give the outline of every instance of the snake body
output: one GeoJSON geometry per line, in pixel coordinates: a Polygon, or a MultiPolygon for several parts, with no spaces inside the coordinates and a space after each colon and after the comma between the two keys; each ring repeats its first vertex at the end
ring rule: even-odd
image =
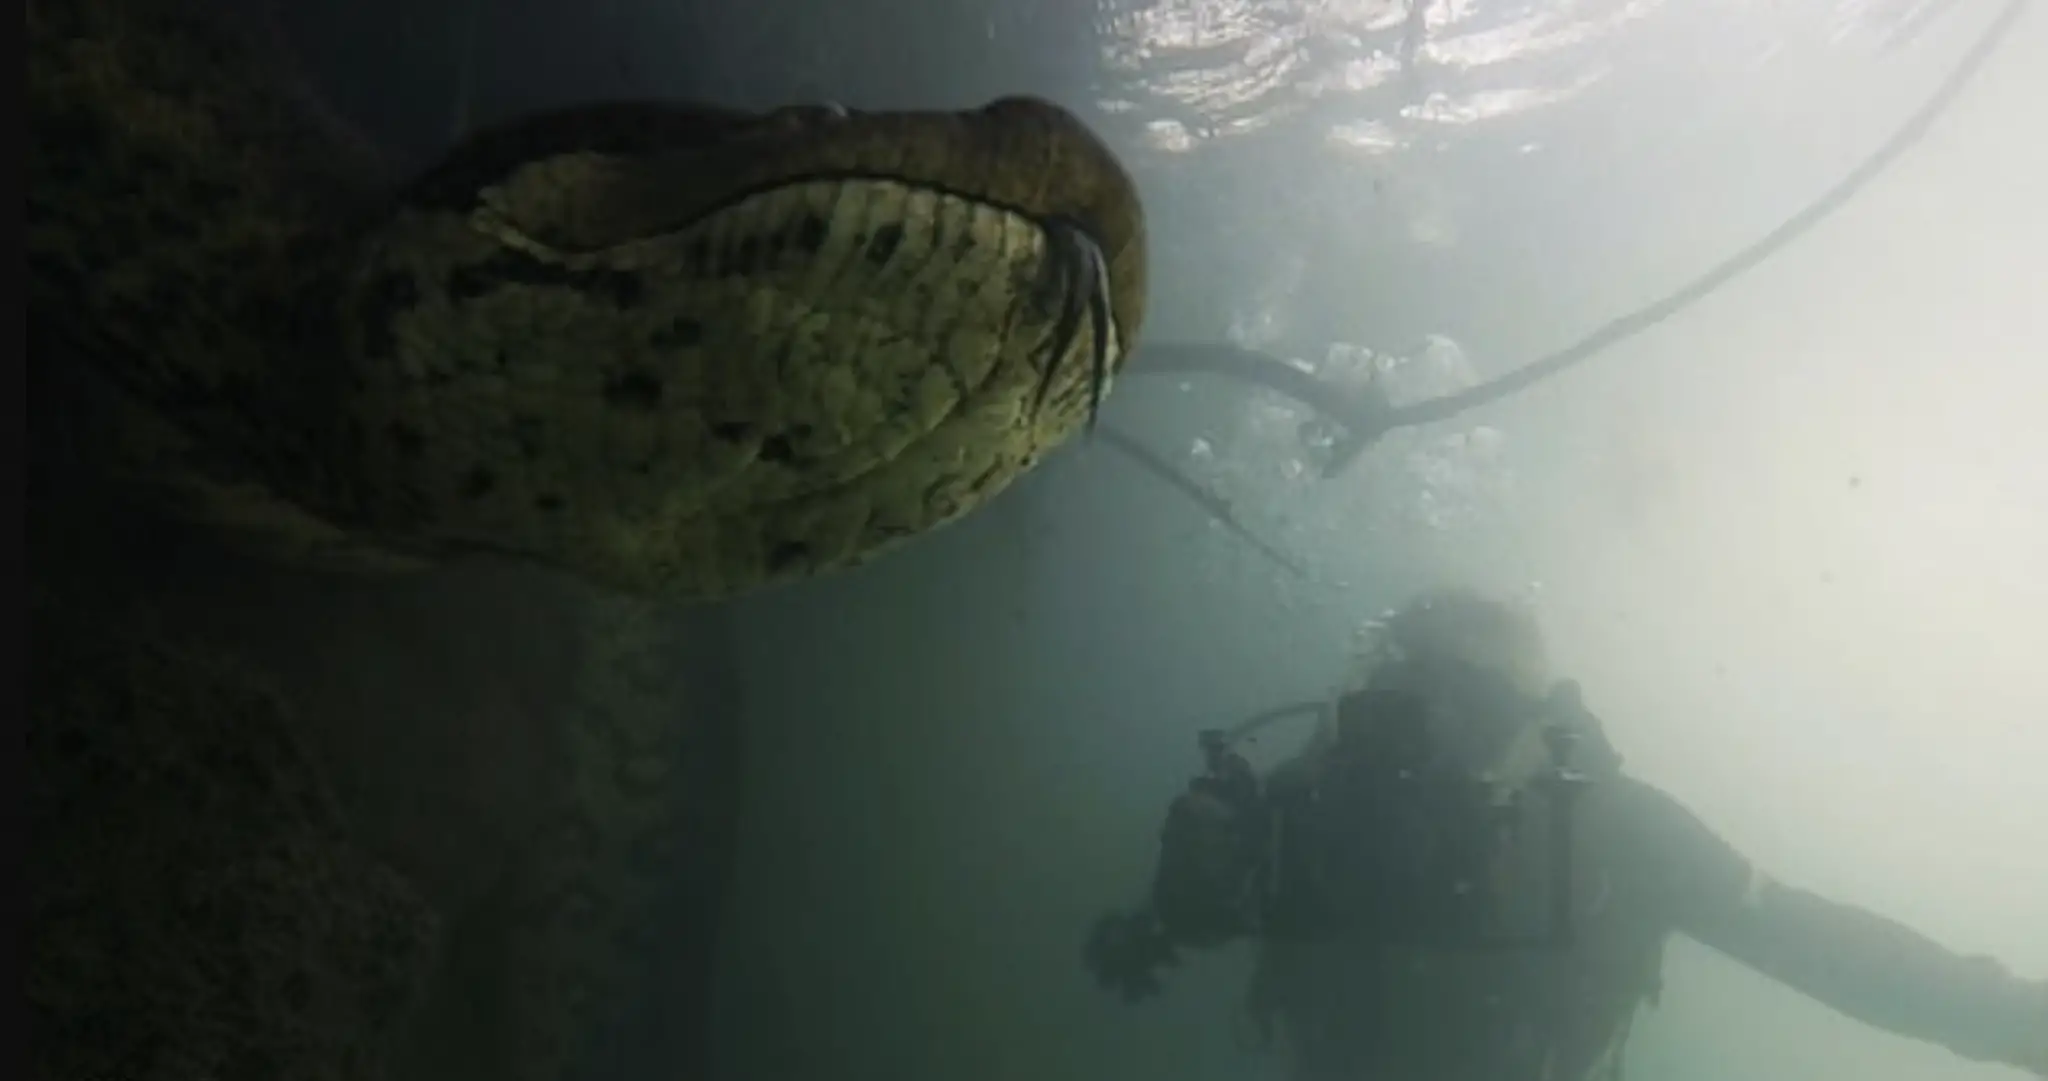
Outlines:
{"type": "Polygon", "coordinates": [[[1062,114],[1018,100],[968,114],[845,115],[815,108],[747,118],[628,105],[571,110],[492,133],[423,182],[360,256],[348,321],[352,384],[342,434],[362,486],[330,501],[381,533],[539,556],[624,587],[705,596],[842,567],[976,507],[1075,429],[1128,342],[1138,300],[1128,268],[1140,257],[1121,174],[1062,114]]]}
{"type": "MultiPolygon", "coordinates": [[[[660,602],[712,600],[852,566],[980,506],[1092,417],[1143,322],[1144,226],[1132,183],[1107,149],[1063,109],[1021,98],[959,112],[740,111],[670,103],[609,103],[533,115],[474,135],[410,184],[387,185],[260,50],[171,0],[30,0],[28,216],[31,560],[47,598],[30,622],[72,644],[31,658],[53,695],[32,712],[39,866],[58,866],[67,846],[118,844],[106,860],[31,886],[31,939],[68,927],[63,956],[31,954],[31,1007],[42,1030],[80,1035],[39,1048],[46,1072],[166,1077],[373,1076],[388,1062],[408,1076],[587,1077],[618,1017],[649,985],[668,913],[716,909],[739,719],[718,643],[660,602]],[[297,568],[423,566],[482,552],[574,578],[577,647],[528,785],[496,824],[527,823],[508,863],[464,881],[434,881],[434,854],[465,851],[460,823],[427,820],[385,780],[456,790],[465,771],[423,760],[423,746],[502,756],[475,715],[409,740],[391,723],[350,725],[331,700],[294,701],[284,660],[266,677],[234,655],[284,651],[285,626],[235,624],[195,581],[167,571],[143,598],[128,553],[148,553],[165,515],[204,536],[297,568]],[[187,804],[195,793],[255,791],[211,701],[254,702],[245,725],[303,790],[304,824],[250,824],[187,804]],[[77,982],[74,960],[139,936],[193,945],[149,956],[180,993],[111,999],[118,985],[77,982]],[[266,935],[157,903],[187,880],[263,890],[266,935]],[[178,840],[183,877],[142,891],[120,869],[161,832],[178,840]],[[77,732],[142,751],[79,759],[77,732]],[[291,984],[252,999],[235,971],[291,984]],[[279,942],[319,963],[303,973],[278,963],[279,942]],[[93,1057],[116,1029],[130,1058],[93,1057]],[[159,760],[185,763],[174,787],[156,781],[159,760]],[[118,697],[86,694],[110,678],[125,682],[118,697]],[[362,985],[384,997],[344,1010],[362,985]]],[[[373,672],[388,654],[333,635],[298,658],[373,672]]],[[[290,618],[296,631],[328,618],[311,606],[290,618]]]]}
{"type": "Polygon", "coordinates": [[[698,599],[847,567],[979,506],[1080,426],[1133,346],[1143,316],[1145,247],[1139,200],[1116,158],[1071,114],[1035,99],[1007,99],[970,112],[855,113],[812,107],[758,114],[687,105],[613,102],[532,116],[474,135],[426,175],[391,195],[356,186],[345,154],[255,62],[231,52],[172,5],[90,0],[31,6],[30,263],[37,365],[81,365],[116,416],[92,441],[110,471],[289,554],[349,548],[426,561],[479,550],[525,558],[618,588],[698,599]]]}

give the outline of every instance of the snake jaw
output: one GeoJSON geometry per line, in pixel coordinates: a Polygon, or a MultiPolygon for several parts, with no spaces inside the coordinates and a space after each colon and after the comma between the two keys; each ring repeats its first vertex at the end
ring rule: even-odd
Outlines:
{"type": "Polygon", "coordinates": [[[1088,429],[1093,430],[1110,382],[1111,316],[1108,269],[1100,245],[1084,230],[1067,219],[1052,219],[1045,224],[1046,248],[1038,289],[1039,296],[1057,306],[1058,317],[1048,340],[1048,355],[1030,407],[1030,418],[1035,420],[1049,397],[1061,364],[1078,340],[1084,317],[1091,324],[1088,429]]]}

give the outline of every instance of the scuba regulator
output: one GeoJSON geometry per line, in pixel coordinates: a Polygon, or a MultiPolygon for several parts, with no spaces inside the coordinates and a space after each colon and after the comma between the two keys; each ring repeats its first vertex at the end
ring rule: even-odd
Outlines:
{"type": "Polygon", "coordinates": [[[1558,683],[1543,700],[1519,694],[1490,672],[1433,672],[1428,695],[1391,680],[1345,695],[1334,706],[1335,741],[1320,753],[1262,780],[1239,748],[1258,730],[1283,717],[1330,708],[1315,702],[1268,711],[1229,729],[1203,731],[1197,739],[1205,767],[1169,811],[1149,904],[1099,919],[1085,945],[1085,961],[1098,982],[1134,1000],[1159,991],[1158,971],[1174,962],[1180,948],[1209,946],[1246,936],[1305,939],[1342,935],[1450,950],[1563,949],[1573,943],[1574,808],[1592,779],[1575,763],[1579,744],[1599,727],[1581,706],[1576,684],[1558,683]],[[1511,927],[1503,909],[1499,869],[1530,816],[1530,803],[1542,803],[1547,915],[1540,927],[1511,927]],[[1527,732],[1535,724],[1548,760],[1520,783],[1506,784],[1472,768],[1527,732]],[[1443,725],[1444,687],[1460,724],[1443,725]]]}

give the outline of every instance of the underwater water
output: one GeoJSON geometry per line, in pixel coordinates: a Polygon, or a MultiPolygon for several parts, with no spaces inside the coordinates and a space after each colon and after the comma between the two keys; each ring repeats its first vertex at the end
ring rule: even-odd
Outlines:
{"type": "MultiPolygon", "coordinates": [[[[2035,980],[2048,974],[2048,859],[2040,855],[2048,689],[2035,662],[2048,538],[2041,305],[2048,161],[2021,117],[2048,87],[2021,57],[2048,56],[2048,24],[2031,17],[1934,134],[1840,215],[1743,280],[1635,342],[1497,409],[1391,438],[1338,480],[1316,476],[1299,406],[1198,377],[1122,378],[1108,415],[1226,494],[1251,527],[1309,566],[1306,581],[1282,572],[1098,446],[1074,447],[988,512],[896,559],[810,591],[763,598],[745,837],[726,952],[724,1064],[738,1075],[1264,1079],[1285,1070],[1244,1046],[1245,948],[1208,953],[1171,972],[1165,997],[1128,1007],[1076,979],[1077,930],[1143,891],[1165,806],[1199,766],[1193,731],[1325,691],[1339,676],[1353,627],[1431,580],[1471,581],[1536,600],[1563,669],[1579,678],[1634,772],[1675,794],[1772,875],[1903,920],[1957,950],[1990,954],[2035,980]]],[[[1399,18],[1393,6],[1185,3],[1153,5],[1115,53],[1146,51],[1155,150],[1138,152],[1156,239],[1154,338],[1234,336],[1339,373],[1383,355],[1419,397],[1523,363],[1666,291],[1774,225],[1869,152],[1944,72],[1992,10],[1960,5],[1906,43],[1886,38],[1888,10],[1844,5],[1432,5],[1488,29],[1449,33],[1423,79],[1444,120],[1384,84],[1346,94],[1343,79],[1375,64],[1334,42],[1340,26],[1399,18]],[[1242,129],[1176,142],[1189,114],[1242,129]]],[[[1661,1003],[1637,1021],[1628,1076],[1677,1081],[1751,1077],[1971,1081],[2023,1076],[1862,1026],[1683,939],[1670,948],[1661,1003]]]]}
{"type": "MultiPolygon", "coordinates": [[[[1170,974],[1163,998],[1128,1005],[1092,985],[1080,957],[1089,924],[1144,891],[1166,806],[1200,768],[1195,732],[1337,687],[1361,627],[1435,582],[1467,583],[1527,601],[1634,775],[1672,794],[1775,879],[1900,920],[1948,947],[2048,980],[2047,575],[2048,147],[2035,134],[2048,76],[2048,19],[2031,12],[1924,139],[1834,216],[1719,292],[1584,365],[1500,404],[1390,436],[1326,478],[1327,427],[1297,402],[1197,373],[1145,374],[1142,346],[1103,407],[1105,424],[1157,451],[1300,568],[1283,569],[1103,442],[1078,436],[985,508],[858,569],[700,609],[655,604],[633,616],[682,636],[738,746],[708,752],[706,845],[729,845],[661,916],[647,949],[667,965],[602,1020],[572,1078],[1224,1080],[1286,1077],[1283,1061],[1249,1047],[1240,1009],[1253,958],[1242,944],[1196,955],[1170,974]]],[[[1386,387],[1398,404],[1477,385],[1669,292],[1793,215],[1860,162],[1924,101],[1997,12],[1979,0],[1442,1],[1176,0],[515,4],[301,4],[271,12],[335,115],[412,169],[478,126],[539,108],[616,97],[953,108],[1026,92],[1071,108],[1107,139],[1139,182],[1152,246],[1146,342],[1231,342],[1284,358],[1334,385],[1386,387]]],[[[417,772],[339,780],[345,808],[405,792],[410,815],[471,823],[461,840],[405,841],[402,867],[430,897],[490,909],[489,865],[536,830],[528,798],[573,669],[562,584],[461,567],[400,585],[300,587],[227,570],[238,591],[188,588],[212,625],[290,641],[250,655],[297,691],[343,758],[359,713],[387,738],[419,738],[417,772]]],[[[2024,1074],[1868,1028],[1695,943],[1678,939],[1628,1046],[1629,1077],[2009,1081],[2024,1074]]],[[[400,1076],[446,1077],[463,1065],[408,1058],[400,1076]]],[[[1257,753],[1282,755],[1305,730],[1281,727],[1257,753]]]]}

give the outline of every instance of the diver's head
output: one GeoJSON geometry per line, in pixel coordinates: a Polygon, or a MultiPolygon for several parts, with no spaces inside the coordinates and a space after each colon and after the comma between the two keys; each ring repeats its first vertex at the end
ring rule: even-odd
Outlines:
{"type": "Polygon", "coordinates": [[[1408,701],[1423,713],[1431,745],[1454,758],[1463,769],[1512,785],[1519,783],[1549,762],[1540,729],[1552,678],[1542,634],[1533,613],[1520,604],[1457,586],[1427,590],[1375,625],[1350,690],[1367,694],[1345,700],[1361,707],[1352,723],[1372,724],[1375,702],[1408,701]]]}
{"type": "Polygon", "coordinates": [[[1419,595],[1386,619],[1386,639],[1395,660],[1423,664],[1458,664],[1499,676],[1527,695],[1540,696],[1546,692],[1552,679],[1540,627],[1527,606],[1462,587],[1440,587],[1419,595]]]}

